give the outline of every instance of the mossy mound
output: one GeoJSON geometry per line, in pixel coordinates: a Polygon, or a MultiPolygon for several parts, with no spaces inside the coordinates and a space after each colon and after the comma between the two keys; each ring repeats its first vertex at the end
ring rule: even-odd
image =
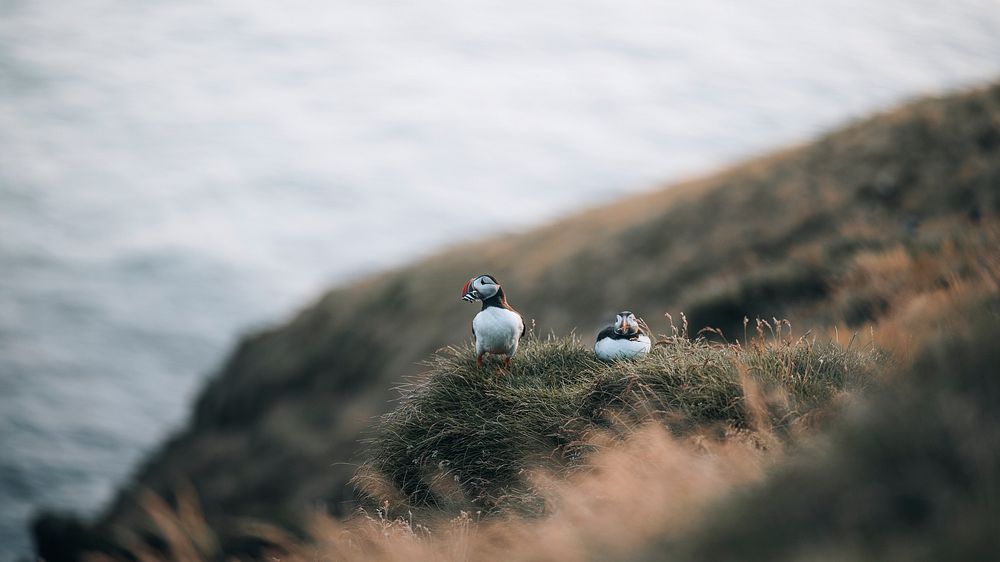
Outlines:
{"type": "Polygon", "coordinates": [[[464,509],[495,513],[540,513],[545,509],[525,476],[536,468],[563,469],[579,466],[591,446],[587,437],[596,432],[618,433],[655,418],[678,434],[707,429],[749,431],[762,424],[779,435],[836,402],[838,396],[867,384],[873,377],[882,356],[873,348],[842,349],[834,344],[803,340],[743,346],[714,344],[704,339],[662,338],[647,357],[634,361],[601,362],[575,338],[553,338],[526,342],[508,371],[501,371],[494,365],[477,369],[471,347],[449,347],[434,355],[425,374],[400,388],[403,396],[398,408],[382,417],[373,438],[368,441],[367,459],[354,480],[364,502],[403,513],[429,508],[447,516],[464,509]],[[759,396],[756,405],[747,396],[759,396]]]}

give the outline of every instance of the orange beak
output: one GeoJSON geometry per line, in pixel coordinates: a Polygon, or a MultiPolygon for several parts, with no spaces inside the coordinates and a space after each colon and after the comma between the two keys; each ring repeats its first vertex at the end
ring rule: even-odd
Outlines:
{"type": "Polygon", "coordinates": [[[619,326],[619,330],[622,334],[627,333],[627,319],[623,318],[619,326]]]}

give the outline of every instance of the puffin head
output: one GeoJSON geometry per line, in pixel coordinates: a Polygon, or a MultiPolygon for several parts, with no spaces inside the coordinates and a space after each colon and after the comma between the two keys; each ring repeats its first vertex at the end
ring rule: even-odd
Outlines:
{"type": "Polygon", "coordinates": [[[492,275],[480,275],[469,280],[462,289],[462,299],[468,302],[473,302],[477,300],[486,300],[496,295],[500,289],[500,284],[492,275]]]}
{"type": "Polygon", "coordinates": [[[620,335],[634,336],[639,334],[639,324],[634,314],[629,311],[622,311],[617,314],[614,326],[614,332],[620,335]]]}

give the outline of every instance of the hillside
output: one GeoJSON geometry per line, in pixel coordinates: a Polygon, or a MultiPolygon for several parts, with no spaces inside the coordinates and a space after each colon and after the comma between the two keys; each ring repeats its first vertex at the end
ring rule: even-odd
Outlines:
{"type": "Polygon", "coordinates": [[[893,345],[908,345],[903,334],[916,333],[937,314],[935,295],[974,283],[981,258],[996,251],[995,224],[1000,198],[1000,84],[973,92],[918,101],[836,131],[810,144],[749,161],[726,171],[580,214],[530,232],[469,243],[420,262],[330,292],[284,325],[246,338],[201,393],[188,426],[148,459],[110,507],[94,522],[81,523],[62,516],[43,516],[35,525],[35,535],[49,559],[71,559],[83,549],[115,550],[113,545],[143,540],[156,545],[158,533],[145,515],[143,489],[168,497],[189,484],[197,491],[207,521],[219,533],[225,552],[250,552],[257,546],[240,531],[241,520],[252,517],[296,529],[307,507],[342,514],[352,509],[349,481],[360,459],[359,444],[373,417],[391,407],[396,384],[424,370],[420,363],[442,346],[464,343],[473,309],[458,300],[458,289],[474,273],[492,272],[502,281],[513,305],[535,322],[535,334],[591,333],[609,313],[627,307],[645,317],[655,331],[666,331],[662,313],[686,311],[695,329],[706,324],[721,328],[731,339],[742,338],[743,316],[787,317],[797,333],[839,324],[845,334],[873,322],[882,324],[893,345]]]}
{"type": "MultiPolygon", "coordinates": [[[[978,290],[950,292],[951,314],[932,329],[917,352],[884,363],[875,348],[816,344],[807,339],[756,338],[749,347],[670,337],[649,358],[617,365],[596,364],[573,340],[551,338],[530,344],[530,351],[509,379],[498,379],[473,368],[466,349],[448,349],[429,364],[431,376],[405,388],[402,405],[385,415],[367,453],[371,462],[357,475],[365,494],[374,494],[368,511],[343,522],[323,515],[310,517],[306,541],[268,527],[249,528],[269,546],[263,558],[288,561],[537,560],[892,560],[993,559],[1000,544],[995,532],[1000,494],[999,350],[992,343],[1000,330],[1000,257],[992,257],[978,290]],[[726,363],[743,366],[737,385],[726,363]]],[[[218,558],[217,546],[188,495],[176,509],[157,501],[150,510],[169,538],[170,559],[209,560],[218,558]]]]}
{"type": "MultiPolygon", "coordinates": [[[[472,368],[465,349],[449,349],[430,364],[430,377],[406,388],[402,405],[384,416],[368,454],[372,462],[357,475],[365,493],[375,493],[368,511],[343,522],[323,515],[310,517],[306,541],[258,524],[257,536],[270,545],[263,558],[288,561],[537,560],[892,560],[993,559],[1000,544],[995,533],[1000,495],[1000,380],[997,376],[1000,352],[992,343],[1000,330],[1000,258],[994,256],[984,273],[982,291],[951,292],[952,311],[905,361],[882,362],[876,349],[817,345],[805,339],[756,338],[749,348],[673,337],[646,359],[613,366],[595,364],[572,340],[552,339],[532,343],[529,355],[509,380],[498,380],[472,368]],[[718,392],[734,388],[724,360],[746,368],[735,392],[718,392]],[[581,437],[578,430],[614,412],[618,419],[581,437]],[[723,408],[685,408],[697,404],[728,404],[723,408]]],[[[218,557],[215,544],[188,497],[176,509],[159,502],[151,511],[168,535],[171,559],[210,560],[218,557]]]]}

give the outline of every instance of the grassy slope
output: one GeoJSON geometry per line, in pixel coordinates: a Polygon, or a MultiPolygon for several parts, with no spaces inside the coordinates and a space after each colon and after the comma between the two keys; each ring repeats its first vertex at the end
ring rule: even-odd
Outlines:
{"type": "Polygon", "coordinates": [[[845,391],[858,390],[873,381],[882,363],[878,352],[859,345],[850,350],[805,339],[767,345],[762,342],[750,346],[714,345],[702,339],[669,338],[640,360],[604,363],[569,337],[529,342],[518,362],[504,375],[476,368],[471,347],[451,348],[435,356],[426,375],[404,389],[401,405],[383,417],[365,453],[369,459],[355,480],[372,507],[389,505],[389,516],[424,515],[454,517],[462,510],[492,514],[508,512],[538,514],[546,511],[523,476],[540,468],[574,467],[586,461],[593,433],[638,427],[651,417],[659,419],[678,435],[715,426],[718,432],[749,430],[762,423],[780,433],[807,425],[809,416],[827,409],[845,391]],[[748,406],[746,396],[771,396],[748,406]]]}
{"type": "MultiPolygon", "coordinates": [[[[186,480],[194,483],[209,521],[224,534],[237,517],[253,516],[284,524],[296,521],[303,505],[322,503],[335,512],[349,496],[346,485],[355,467],[342,462],[357,459],[357,441],[372,417],[385,409],[395,383],[421,370],[418,363],[441,346],[464,342],[472,309],[457,300],[458,287],[474,273],[493,272],[503,281],[513,304],[538,323],[538,332],[566,333],[577,326],[587,335],[608,312],[627,307],[644,315],[655,330],[663,331],[662,312],[687,310],[695,326],[708,323],[738,334],[743,315],[785,316],[794,319],[797,331],[837,321],[855,326],[904,310],[917,294],[929,294],[960,281],[984,243],[971,236],[1000,209],[1000,86],[975,92],[920,101],[837,131],[809,145],[757,159],[721,173],[591,211],[527,233],[468,244],[413,265],[334,290],[285,325],[247,338],[203,391],[189,425],[148,460],[94,527],[101,536],[142,527],[138,485],[165,494],[186,480]]],[[[94,534],[52,518],[43,520],[35,532],[42,542],[64,541],[70,553],[76,540],[93,540],[94,534]]]]}

